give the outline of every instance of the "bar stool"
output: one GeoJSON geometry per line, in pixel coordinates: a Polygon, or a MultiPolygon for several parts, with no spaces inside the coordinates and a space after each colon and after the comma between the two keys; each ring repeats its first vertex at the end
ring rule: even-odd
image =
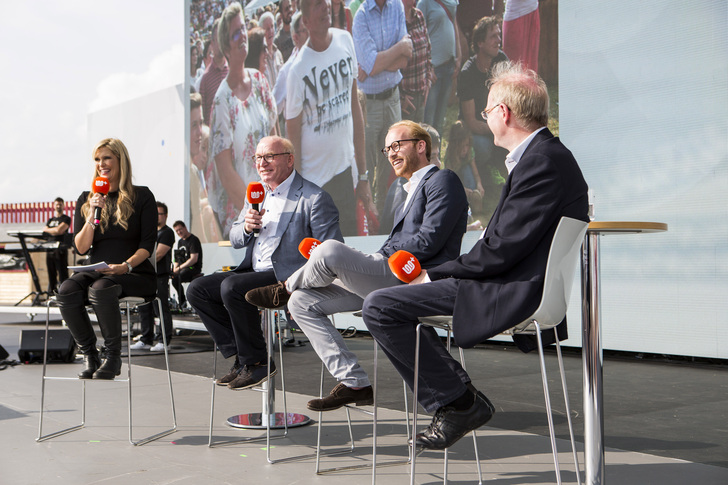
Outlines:
{"type": "MultiPolygon", "coordinates": [[[[377,464],[377,442],[378,404],[377,400],[378,354],[379,347],[376,341],[374,342],[373,407],[371,411],[350,405],[344,405],[346,413],[350,444],[349,448],[322,451],[321,438],[324,412],[319,411],[317,435],[315,473],[319,475],[335,472],[357,470],[372,467],[372,484],[376,484],[376,466],[391,466],[405,464],[409,464],[411,460],[408,446],[408,460],[394,460],[383,463],[377,464]],[[372,462],[366,464],[331,468],[321,470],[320,465],[320,456],[329,456],[354,452],[355,448],[350,411],[352,410],[372,417],[372,462]]],[[[403,386],[405,407],[407,440],[411,438],[407,387],[403,380],[403,386]]],[[[322,361],[321,368],[320,390],[319,397],[322,398],[324,390],[325,366],[322,361]]],[[[330,315],[332,323],[335,327],[334,315],[330,315]]],[[[354,316],[361,316],[361,312],[354,312],[354,316]]],[[[312,455],[308,455],[300,458],[304,458],[312,455]]]]}
{"type": "MultiPolygon", "coordinates": [[[[433,316],[431,317],[421,317],[416,328],[415,361],[414,370],[414,386],[413,391],[414,395],[413,414],[413,428],[416,433],[417,425],[417,418],[418,404],[417,397],[418,393],[421,329],[423,326],[436,328],[447,331],[447,348],[449,352],[451,347],[452,327],[452,316],[433,316]]],[[[478,484],[482,485],[483,480],[479,456],[476,431],[471,431],[478,475],[478,484]]],[[[417,453],[414,452],[415,442],[413,437],[411,447],[411,453],[412,457],[410,475],[410,484],[414,485],[416,458],[417,453]]],[[[448,467],[448,449],[444,449],[444,460],[443,483],[447,485],[448,467]]],[[[463,369],[467,371],[465,361],[463,349],[459,347],[460,362],[463,369]]]]}
{"type": "MultiPolygon", "coordinates": [[[[117,383],[126,383],[128,390],[128,438],[130,443],[136,446],[140,446],[168,435],[177,430],[176,414],[167,345],[167,339],[160,298],[147,299],[140,297],[127,296],[119,299],[120,305],[125,312],[127,317],[127,377],[123,379],[116,379],[104,382],[117,383]],[[166,430],[134,442],[132,418],[133,414],[132,387],[131,344],[132,324],[131,311],[139,306],[151,302],[158,304],[162,331],[165,361],[171,406],[172,420],[172,427],[166,430]]],[[[47,376],[47,352],[50,315],[50,306],[58,303],[55,298],[51,296],[46,302],[47,310],[44,343],[42,381],[38,436],[35,441],[41,442],[85,427],[86,413],[86,387],[87,381],[97,383],[98,380],[81,379],[74,377],[47,376]],[[75,381],[80,381],[82,393],[81,400],[81,424],[55,432],[43,435],[43,422],[46,380],[75,381]]]]}
{"type": "MultiPolygon", "coordinates": [[[[557,482],[560,485],[561,480],[550,399],[543,352],[542,331],[555,328],[565,317],[582,242],[588,226],[586,222],[562,216],[553,237],[546,266],[542,296],[539,306],[532,315],[503,334],[535,334],[537,338],[544,394],[557,482]]],[[[434,316],[420,319],[421,323],[417,327],[415,363],[415,397],[417,390],[419,363],[420,329],[422,325],[437,327],[448,331],[448,344],[452,327],[452,316],[434,316]]],[[[580,473],[573,432],[568,395],[559,340],[555,330],[554,332],[570,435],[572,451],[578,484],[581,484],[580,473]]],[[[413,456],[411,471],[411,483],[414,483],[415,469],[415,460],[413,456]]],[[[465,368],[462,349],[460,349],[462,366],[465,368]]],[[[480,478],[480,466],[478,461],[478,469],[480,478]]],[[[476,442],[476,460],[478,455],[476,442]]],[[[416,413],[414,420],[416,424],[416,413]]]]}
{"type": "MultiPolygon", "coordinates": [[[[302,426],[310,423],[310,417],[300,414],[287,412],[282,339],[278,338],[279,365],[283,398],[284,413],[275,413],[275,376],[270,376],[270,365],[268,369],[268,380],[259,387],[249,389],[262,393],[262,412],[242,414],[233,416],[226,421],[232,427],[250,429],[266,429],[266,438],[267,461],[271,464],[291,459],[272,460],[270,451],[270,439],[285,438],[288,434],[288,428],[302,426]],[[276,436],[271,436],[271,429],[284,429],[283,433],[276,436]]],[[[262,325],[266,342],[268,363],[275,353],[274,341],[276,337],[275,327],[277,327],[279,336],[281,331],[280,316],[284,309],[261,309],[262,315],[262,325]]],[[[217,350],[216,348],[213,358],[211,401],[208,447],[260,440],[264,437],[250,437],[213,443],[214,410],[215,409],[217,350]]]]}
{"type": "Polygon", "coordinates": [[[539,357],[552,451],[557,481],[561,485],[561,479],[552,413],[543,351],[542,332],[554,328],[554,334],[571,444],[577,482],[581,485],[580,470],[576,450],[566,381],[560,344],[555,328],[566,316],[570,294],[583,240],[588,226],[586,222],[566,217],[562,217],[556,230],[550,247],[544,281],[542,296],[539,306],[533,314],[522,322],[504,333],[512,335],[523,334],[537,335],[539,357]]]}

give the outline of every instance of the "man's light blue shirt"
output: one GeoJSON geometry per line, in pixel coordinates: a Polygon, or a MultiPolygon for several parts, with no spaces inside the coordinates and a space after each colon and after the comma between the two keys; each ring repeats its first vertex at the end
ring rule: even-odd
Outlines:
{"type": "Polygon", "coordinates": [[[381,10],[375,0],[366,0],[357,11],[352,28],[357,60],[368,76],[364,81],[358,84],[359,88],[366,94],[377,94],[398,85],[402,78],[400,71],[383,71],[373,76],[369,76],[374,66],[378,53],[388,49],[400,40],[407,34],[404,9],[400,0],[387,0],[381,10]]]}

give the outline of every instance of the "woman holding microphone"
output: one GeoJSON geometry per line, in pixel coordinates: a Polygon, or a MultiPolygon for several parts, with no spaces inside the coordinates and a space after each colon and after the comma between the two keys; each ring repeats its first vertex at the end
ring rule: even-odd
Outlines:
{"type": "Polygon", "coordinates": [[[108,195],[84,191],[77,201],[74,222],[74,246],[79,254],[89,254],[89,264],[105,262],[109,268],[75,273],[60,286],[58,297],[61,314],[84,356],[84,368],[78,376],[82,379],[112,379],[121,372],[121,318],[119,298],[125,296],[153,297],[156,292],[156,277],[154,267],[148,260],[154,249],[157,231],[156,226],[157,213],[155,198],[147,187],[133,185],[131,165],[126,147],[119,139],[108,138],[98,143],[93,151],[94,177],[107,177],[109,185],[108,195]],[[106,348],[106,358],[102,364],[96,346],[96,336],[85,307],[89,302],[94,309],[106,348]],[[95,221],[94,213],[96,208],[100,209],[99,223],[95,221]]]}

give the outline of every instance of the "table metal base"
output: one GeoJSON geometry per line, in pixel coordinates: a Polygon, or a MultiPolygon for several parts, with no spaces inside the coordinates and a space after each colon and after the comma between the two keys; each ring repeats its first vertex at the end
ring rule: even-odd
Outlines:
{"type": "MultiPolygon", "coordinates": [[[[266,425],[262,413],[248,413],[246,414],[234,415],[227,419],[226,424],[234,428],[253,429],[266,429],[266,425]]],[[[307,416],[302,414],[292,413],[285,414],[276,412],[273,419],[271,419],[270,429],[281,429],[286,427],[290,428],[303,426],[309,424],[312,420],[307,416]]]]}

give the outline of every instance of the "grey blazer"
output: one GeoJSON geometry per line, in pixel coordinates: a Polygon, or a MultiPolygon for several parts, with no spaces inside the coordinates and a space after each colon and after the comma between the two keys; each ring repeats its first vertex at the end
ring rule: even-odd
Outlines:
{"type": "MultiPolygon", "coordinates": [[[[305,263],[306,259],[299,253],[298,246],[303,238],[312,237],[321,241],[333,239],[343,242],[343,237],[339,227],[339,213],[330,195],[319,187],[305,179],[296,171],[274,238],[276,247],[272,256],[273,267],[277,280],[284,281],[305,263]]],[[[248,203],[233,225],[229,235],[232,246],[236,248],[246,247],[246,253],[244,259],[234,271],[241,272],[252,270],[253,236],[244,232],[244,216],[249,207],[248,203]]]]}

